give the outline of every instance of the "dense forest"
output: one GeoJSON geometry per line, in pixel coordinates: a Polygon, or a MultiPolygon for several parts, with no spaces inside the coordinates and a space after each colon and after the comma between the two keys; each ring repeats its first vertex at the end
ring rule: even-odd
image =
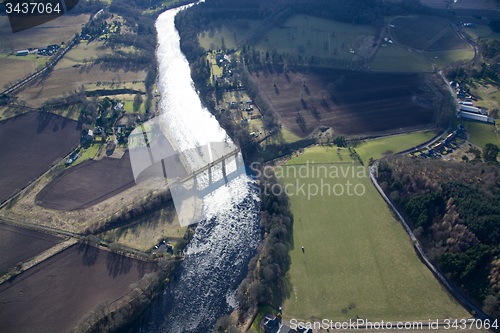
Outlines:
{"type": "Polygon", "coordinates": [[[391,199],[408,218],[415,235],[422,244],[430,259],[437,264],[443,273],[468,295],[483,303],[483,311],[492,317],[499,318],[500,274],[499,246],[500,238],[500,168],[495,161],[498,151],[493,144],[486,149],[485,155],[490,162],[486,163],[478,161],[472,163],[414,159],[400,157],[387,160],[380,163],[378,180],[381,186],[391,199]]]}

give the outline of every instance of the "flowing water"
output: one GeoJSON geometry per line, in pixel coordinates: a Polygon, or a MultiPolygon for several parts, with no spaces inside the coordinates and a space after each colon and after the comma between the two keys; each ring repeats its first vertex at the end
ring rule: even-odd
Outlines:
{"type": "MultiPolygon", "coordinates": [[[[211,332],[216,320],[220,317],[229,314],[237,305],[236,298],[237,288],[247,272],[247,266],[250,259],[255,253],[260,241],[259,233],[258,190],[253,180],[245,174],[233,180],[227,185],[221,187],[203,199],[203,207],[206,218],[197,225],[195,234],[185,250],[185,259],[177,272],[173,281],[151,307],[136,330],[138,332],[166,332],[170,333],[185,332],[211,332]]],[[[159,44],[157,55],[160,67],[158,86],[162,93],[161,110],[167,121],[170,132],[183,152],[190,150],[191,156],[185,156],[192,168],[196,169],[202,158],[193,153],[196,147],[203,146],[210,142],[231,142],[216,120],[200,102],[191,79],[188,62],[180,50],[178,33],[174,25],[174,18],[179,9],[172,9],[160,15],[156,22],[159,44]]]]}

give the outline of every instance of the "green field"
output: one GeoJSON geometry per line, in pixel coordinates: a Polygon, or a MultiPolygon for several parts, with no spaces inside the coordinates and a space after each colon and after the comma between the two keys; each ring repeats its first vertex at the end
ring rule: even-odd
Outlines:
{"type": "Polygon", "coordinates": [[[304,15],[298,15],[290,18],[284,22],[281,26],[273,28],[256,43],[256,48],[262,52],[271,52],[275,50],[279,53],[285,53],[299,55],[303,57],[318,57],[345,61],[360,60],[365,57],[372,51],[375,40],[375,36],[378,36],[378,32],[373,27],[366,25],[355,25],[304,15]]]}
{"type": "Polygon", "coordinates": [[[468,44],[459,38],[448,21],[440,18],[428,16],[412,16],[408,17],[397,17],[389,21],[394,27],[390,27],[390,32],[397,42],[404,45],[419,50],[430,51],[439,51],[468,48],[468,44]]]}
{"type": "Polygon", "coordinates": [[[476,28],[472,28],[461,26],[459,27],[461,31],[465,33],[471,37],[474,40],[478,38],[486,37],[491,36],[493,32],[489,26],[485,25],[477,25],[477,27],[476,28]]]}
{"type": "Polygon", "coordinates": [[[475,53],[473,49],[469,48],[469,49],[451,51],[447,51],[433,52],[423,53],[424,56],[436,65],[438,69],[442,68],[453,62],[460,60],[473,60],[475,53]]]}
{"type": "Polygon", "coordinates": [[[79,152],[81,156],[71,165],[73,166],[77,165],[86,160],[94,158],[101,147],[103,145],[99,142],[92,142],[89,147],[84,150],[83,149],[79,152]]]}
{"type": "Polygon", "coordinates": [[[388,43],[384,43],[378,50],[375,55],[372,62],[368,68],[374,70],[401,71],[432,71],[432,66],[415,51],[411,51],[407,48],[397,45],[388,43]]]}
{"type": "Polygon", "coordinates": [[[472,121],[462,120],[454,118],[455,127],[460,122],[470,134],[470,141],[474,144],[483,148],[485,148],[487,143],[491,143],[496,145],[500,147],[500,135],[495,132],[496,128],[493,124],[489,124],[472,121]]]}
{"type": "Polygon", "coordinates": [[[178,221],[174,205],[171,201],[167,206],[160,210],[154,212],[137,220],[130,224],[110,230],[101,234],[102,239],[109,242],[114,242],[140,250],[145,251],[157,244],[163,239],[167,238],[171,238],[175,239],[183,236],[188,227],[181,227],[178,221]]]}
{"type": "Polygon", "coordinates": [[[500,91],[494,82],[489,82],[485,80],[484,82],[475,81],[471,86],[471,91],[474,95],[479,97],[477,103],[475,103],[477,106],[482,107],[489,109],[500,109],[500,91]]]}
{"type": "Polygon", "coordinates": [[[275,315],[279,313],[279,311],[270,305],[265,305],[261,307],[260,307],[258,312],[256,316],[249,329],[253,329],[259,333],[264,333],[264,332],[259,326],[262,319],[267,315],[275,315]]]}
{"type": "Polygon", "coordinates": [[[430,140],[436,135],[431,131],[427,131],[425,132],[420,132],[395,136],[363,142],[359,146],[355,148],[365,164],[367,164],[370,157],[374,159],[379,159],[389,152],[396,153],[412,148],[430,140]]]}
{"type": "MultiPolygon", "coordinates": [[[[410,320],[434,318],[465,318],[470,316],[464,309],[452,300],[425,265],[420,262],[407,235],[400,223],[395,219],[385,203],[362,170],[366,170],[357,164],[324,164],[330,174],[324,178],[324,171],[320,171],[322,178],[317,177],[317,165],[297,165],[298,173],[309,170],[309,178],[294,178],[292,174],[284,175],[284,183],[289,184],[288,193],[299,194],[290,196],[292,212],[294,216],[293,237],[291,256],[291,267],[286,278],[288,295],[284,305],[284,317],[308,320],[312,318],[327,318],[335,321],[362,318],[370,320],[410,320]],[[297,191],[297,181],[305,185],[305,193],[313,194],[315,184],[320,190],[323,185],[324,194],[310,197],[297,191]],[[327,194],[324,183],[328,184],[339,194],[342,185],[344,195],[327,194]],[[340,177],[334,179],[331,172],[333,166],[338,167],[340,177]],[[356,190],[361,195],[348,195],[347,180],[351,183],[350,194],[356,190]],[[354,178],[349,168],[355,168],[354,178]],[[310,176],[315,168],[315,177],[310,176]],[[305,253],[300,249],[304,246],[305,253]]],[[[327,156],[337,154],[334,149],[322,153],[316,149],[307,151],[298,158],[286,162],[289,166],[309,160],[316,160],[324,154],[323,161],[328,160],[327,156]]]]}
{"type": "Polygon", "coordinates": [[[212,29],[199,34],[198,38],[201,46],[207,50],[219,50],[222,46],[222,38],[224,38],[224,44],[226,49],[235,49],[243,42],[245,37],[262,24],[262,21],[256,20],[239,20],[236,24],[229,21],[223,21],[219,27],[215,27],[212,29]]]}

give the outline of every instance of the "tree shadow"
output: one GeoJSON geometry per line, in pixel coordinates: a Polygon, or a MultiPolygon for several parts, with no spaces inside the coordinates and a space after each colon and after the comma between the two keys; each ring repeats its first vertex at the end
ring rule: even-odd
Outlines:
{"type": "Polygon", "coordinates": [[[54,116],[54,114],[46,112],[39,112],[36,119],[38,123],[37,130],[37,134],[39,134],[43,132],[50,124],[54,116]]]}
{"type": "Polygon", "coordinates": [[[315,119],[320,120],[321,120],[321,116],[317,109],[313,106],[311,112],[315,119]]]}
{"type": "Polygon", "coordinates": [[[82,263],[86,266],[93,266],[96,262],[99,255],[99,249],[86,243],[80,243],[78,250],[79,253],[83,253],[82,263]]]}
{"type": "Polygon", "coordinates": [[[138,260],[138,264],[137,268],[141,277],[145,275],[145,274],[157,269],[158,266],[156,262],[148,262],[140,260],[138,260]]]}
{"type": "Polygon", "coordinates": [[[301,101],[303,109],[306,109],[304,110],[308,111],[308,106],[305,100],[303,99],[301,99],[301,101]]]}
{"type": "Polygon", "coordinates": [[[275,92],[277,95],[281,95],[280,94],[279,90],[277,86],[274,86],[275,90],[275,92]]]}
{"type": "Polygon", "coordinates": [[[321,105],[324,109],[326,112],[330,113],[332,110],[329,104],[326,100],[322,99],[321,104],[321,105]]]}
{"type": "Polygon", "coordinates": [[[119,276],[117,275],[125,274],[129,273],[132,266],[132,259],[122,255],[112,252],[108,252],[107,263],[108,275],[114,277],[119,276]]]}

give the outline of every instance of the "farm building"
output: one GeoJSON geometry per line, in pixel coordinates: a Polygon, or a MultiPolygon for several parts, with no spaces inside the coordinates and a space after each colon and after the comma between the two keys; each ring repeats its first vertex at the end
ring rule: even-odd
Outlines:
{"type": "Polygon", "coordinates": [[[488,116],[483,115],[474,113],[466,112],[462,111],[460,115],[461,117],[461,118],[474,120],[487,123],[493,121],[490,121],[488,116]]]}
{"type": "Polygon", "coordinates": [[[19,56],[27,56],[29,54],[29,50],[19,50],[16,55],[19,56]]]}
{"type": "Polygon", "coordinates": [[[469,112],[476,113],[480,114],[481,113],[479,109],[479,108],[467,105],[463,105],[463,103],[460,108],[460,110],[469,112]]]}
{"type": "Polygon", "coordinates": [[[471,102],[459,102],[459,104],[470,106],[473,106],[473,103],[471,102]]]}
{"type": "Polygon", "coordinates": [[[93,131],[90,129],[89,129],[85,137],[86,140],[88,141],[92,141],[93,139],[93,131]]]}

